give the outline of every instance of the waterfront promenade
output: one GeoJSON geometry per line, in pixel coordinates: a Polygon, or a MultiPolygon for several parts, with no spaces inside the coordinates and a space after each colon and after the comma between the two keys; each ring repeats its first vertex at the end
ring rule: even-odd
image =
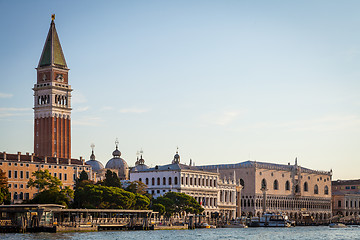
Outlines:
{"type": "Polygon", "coordinates": [[[70,240],[74,239],[78,240],[87,239],[95,239],[99,240],[108,239],[125,239],[130,240],[145,239],[149,240],[156,239],[170,239],[174,240],[181,239],[211,240],[220,239],[258,239],[265,240],[269,239],[273,240],[282,239],[299,239],[303,240],[326,239],[345,239],[358,239],[360,235],[360,228],[338,229],[331,229],[326,226],[312,226],[308,227],[282,228],[258,228],[236,229],[227,229],[223,228],[215,229],[178,230],[145,231],[116,231],[94,232],[80,232],[58,233],[50,233],[12,234],[0,234],[0,239],[8,240],[21,239],[27,240],[50,239],[65,239],[70,240]]]}

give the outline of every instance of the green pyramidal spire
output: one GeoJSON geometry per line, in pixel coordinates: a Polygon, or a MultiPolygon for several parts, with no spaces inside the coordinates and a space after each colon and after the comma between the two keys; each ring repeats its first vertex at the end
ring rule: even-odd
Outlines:
{"type": "Polygon", "coordinates": [[[61,46],[57,32],[55,26],[54,20],[55,18],[53,14],[52,19],[49,31],[43,50],[39,63],[38,67],[50,66],[54,66],[63,68],[67,68],[67,67],[64,55],[61,46]]]}

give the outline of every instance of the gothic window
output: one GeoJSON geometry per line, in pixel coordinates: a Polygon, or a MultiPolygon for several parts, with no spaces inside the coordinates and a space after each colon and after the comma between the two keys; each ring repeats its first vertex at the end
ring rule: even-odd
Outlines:
{"type": "Polygon", "coordinates": [[[300,192],[300,188],[299,185],[295,185],[295,193],[299,193],[300,192]]]}
{"type": "Polygon", "coordinates": [[[274,190],[278,190],[278,180],[275,180],[273,186],[274,190]]]}
{"type": "Polygon", "coordinates": [[[341,205],[341,200],[338,200],[338,206],[340,209],[341,205]]]}
{"type": "Polygon", "coordinates": [[[240,179],[240,184],[244,189],[245,184],[244,186],[244,180],[242,179],[240,179]]]}
{"type": "Polygon", "coordinates": [[[157,185],[160,185],[160,178],[158,176],[157,181],[157,185]]]}
{"type": "MultiPolygon", "coordinates": [[[[181,184],[184,185],[184,177],[181,177],[181,184]]],[[[164,177],[164,179],[165,179],[165,178],[164,177]]]]}
{"type": "Polygon", "coordinates": [[[142,182],[142,178],[138,178],[140,179],[137,181],[142,182]]]}
{"type": "Polygon", "coordinates": [[[324,194],[327,195],[329,194],[328,186],[325,186],[324,190],[324,194]]]}
{"type": "Polygon", "coordinates": [[[190,177],[190,185],[194,184],[193,183],[193,179],[194,178],[190,177]]]}
{"type": "Polygon", "coordinates": [[[149,180],[150,179],[146,178],[146,185],[149,185],[149,180]]]}
{"type": "Polygon", "coordinates": [[[166,179],[167,178],[163,177],[163,185],[166,185],[166,179]]]}
{"type": "Polygon", "coordinates": [[[18,196],[17,192],[14,192],[14,198],[13,196],[14,200],[17,200],[18,196]]]}
{"type": "Polygon", "coordinates": [[[318,194],[318,185],[315,185],[314,188],[314,194],[318,194]]]}
{"type": "Polygon", "coordinates": [[[178,177],[175,177],[174,180],[174,184],[177,185],[178,183],[178,177]]]}
{"type": "Polygon", "coordinates": [[[290,189],[290,185],[289,181],[286,181],[285,188],[286,191],[289,191],[290,189]]]}
{"type": "Polygon", "coordinates": [[[265,179],[262,179],[261,185],[261,189],[266,189],[267,186],[266,181],[265,179]]]}
{"type": "Polygon", "coordinates": [[[308,192],[308,183],[306,181],[304,184],[304,192],[308,192]]]}
{"type": "Polygon", "coordinates": [[[168,181],[169,179],[168,184],[171,185],[172,185],[172,178],[170,176],[169,178],[168,181]]]}
{"type": "Polygon", "coordinates": [[[216,187],[216,178],[214,181],[214,187],[216,187]]]}

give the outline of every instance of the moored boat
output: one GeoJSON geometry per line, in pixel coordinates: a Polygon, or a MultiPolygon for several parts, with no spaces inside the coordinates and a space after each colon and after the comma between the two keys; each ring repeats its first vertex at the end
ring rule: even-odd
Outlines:
{"type": "Polygon", "coordinates": [[[344,225],[346,224],[340,223],[330,223],[329,226],[331,228],[346,228],[349,226],[344,225]]]}
{"type": "Polygon", "coordinates": [[[287,215],[279,213],[266,213],[261,217],[252,218],[250,223],[250,227],[290,227],[292,226],[292,222],[289,220],[287,215]]]}

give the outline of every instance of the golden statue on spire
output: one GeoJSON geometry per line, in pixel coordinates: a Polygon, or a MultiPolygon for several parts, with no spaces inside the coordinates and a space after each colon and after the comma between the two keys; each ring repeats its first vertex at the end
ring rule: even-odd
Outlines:
{"type": "Polygon", "coordinates": [[[52,21],[56,20],[55,19],[55,14],[52,14],[51,17],[52,21]]]}

